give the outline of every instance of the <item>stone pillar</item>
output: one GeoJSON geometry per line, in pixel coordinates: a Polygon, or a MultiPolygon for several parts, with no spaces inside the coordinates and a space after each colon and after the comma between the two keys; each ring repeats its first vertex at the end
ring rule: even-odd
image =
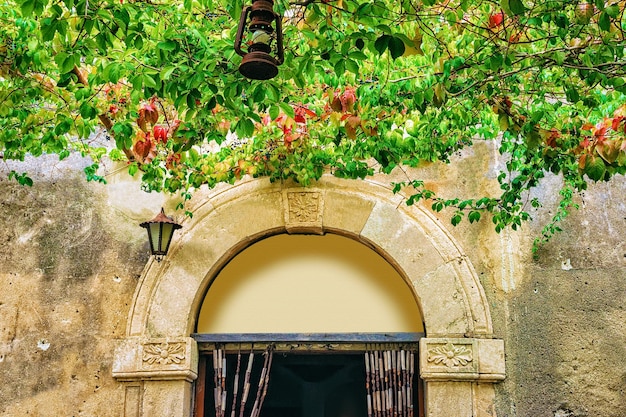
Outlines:
{"type": "Polygon", "coordinates": [[[457,338],[421,338],[420,343],[420,375],[425,384],[425,416],[430,417],[495,417],[495,411],[492,406],[494,402],[495,394],[492,384],[505,379],[504,341],[495,339],[457,338]]]}
{"type": "Polygon", "coordinates": [[[194,339],[187,337],[160,339],[149,339],[138,337],[130,337],[120,342],[116,351],[113,367],[113,377],[122,382],[126,383],[125,390],[124,417],[144,417],[161,415],[171,417],[189,417],[191,413],[193,382],[197,377],[198,361],[197,345],[194,339]]]}

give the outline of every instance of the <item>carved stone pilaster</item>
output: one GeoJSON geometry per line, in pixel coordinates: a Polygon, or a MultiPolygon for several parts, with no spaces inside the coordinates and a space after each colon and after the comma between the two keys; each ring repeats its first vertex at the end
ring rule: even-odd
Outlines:
{"type": "Polygon", "coordinates": [[[191,382],[197,378],[197,347],[194,339],[186,337],[171,339],[144,339],[137,337],[122,340],[116,349],[113,367],[113,377],[121,381],[152,380],[176,380],[183,379],[191,382]]]}
{"type": "Polygon", "coordinates": [[[489,339],[455,338],[421,338],[420,343],[420,376],[427,381],[474,381],[491,382],[500,381],[505,378],[504,345],[503,340],[489,339]]]}
{"type": "Polygon", "coordinates": [[[322,193],[315,191],[287,190],[284,192],[285,210],[285,224],[288,233],[315,233],[322,234],[323,230],[322,225],[323,199],[322,193]]]}

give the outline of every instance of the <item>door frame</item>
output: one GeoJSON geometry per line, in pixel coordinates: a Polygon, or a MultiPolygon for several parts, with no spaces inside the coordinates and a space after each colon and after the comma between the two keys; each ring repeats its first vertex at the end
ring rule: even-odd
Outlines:
{"type": "MultiPolygon", "coordinates": [[[[419,359],[419,342],[426,334],[415,332],[389,332],[385,333],[221,333],[217,334],[195,333],[191,336],[197,342],[199,353],[198,377],[195,382],[194,397],[194,417],[205,417],[204,398],[206,392],[206,379],[207,361],[206,356],[219,346],[227,353],[258,351],[265,351],[270,344],[275,352],[285,352],[320,355],[338,353],[364,354],[366,351],[400,349],[415,352],[415,356],[419,359]]],[[[415,417],[424,417],[424,397],[423,382],[419,375],[419,370],[415,368],[416,388],[416,398],[417,404],[415,417]]],[[[419,368],[417,359],[414,367],[419,368]]]]}

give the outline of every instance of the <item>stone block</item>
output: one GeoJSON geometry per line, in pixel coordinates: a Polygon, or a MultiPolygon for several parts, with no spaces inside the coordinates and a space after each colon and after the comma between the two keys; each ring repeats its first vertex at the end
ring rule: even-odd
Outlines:
{"type": "Polygon", "coordinates": [[[425,393],[426,397],[425,412],[426,417],[475,417],[473,410],[472,385],[470,382],[434,382],[427,382],[425,393]]]}
{"type": "Polygon", "coordinates": [[[323,234],[322,221],[322,215],[324,211],[324,205],[325,201],[323,193],[315,190],[291,189],[283,191],[284,215],[285,227],[288,233],[302,233],[323,234]]]}
{"type": "Polygon", "coordinates": [[[374,202],[355,195],[343,192],[327,191],[325,196],[323,225],[324,229],[339,230],[343,233],[350,232],[355,235],[359,235],[363,229],[371,214],[374,206],[374,202]]]}
{"type": "Polygon", "coordinates": [[[162,380],[183,380],[191,382],[197,378],[198,360],[198,351],[196,341],[188,336],[179,338],[159,339],[127,338],[119,342],[115,353],[112,371],[113,377],[121,381],[162,380]]]}
{"type": "Polygon", "coordinates": [[[453,266],[449,264],[444,264],[435,269],[426,269],[422,270],[423,275],[412,281],[416,293],[419,294],[421,307],[428,334],[435,336],[449,335],[462,336],[469,332],[472,324],[469,311],[464,301],[464,294],[463,289],[457,279],[453,266]]]}
{"type": "Polygon", "coordinates": [[[472,381],[495,382],[503,380],[505,376],[504,351],[504,341],[495,339],[455,338],[421,338],[420,343],[420,376],[426,381],[472,381]]]}

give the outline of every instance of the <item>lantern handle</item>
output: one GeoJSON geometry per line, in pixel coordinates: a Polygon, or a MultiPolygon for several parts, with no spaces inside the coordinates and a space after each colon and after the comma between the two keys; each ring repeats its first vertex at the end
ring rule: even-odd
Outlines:
{"type": "Polygon", "coordinates": [[[234,46],[235,50],[238,55],[243,56],[246,54],[241,49],[241,44],[245,27],[245,25],[251,6],[249,5],[243,9],[240,19],[238,27],[234,46]]]}

